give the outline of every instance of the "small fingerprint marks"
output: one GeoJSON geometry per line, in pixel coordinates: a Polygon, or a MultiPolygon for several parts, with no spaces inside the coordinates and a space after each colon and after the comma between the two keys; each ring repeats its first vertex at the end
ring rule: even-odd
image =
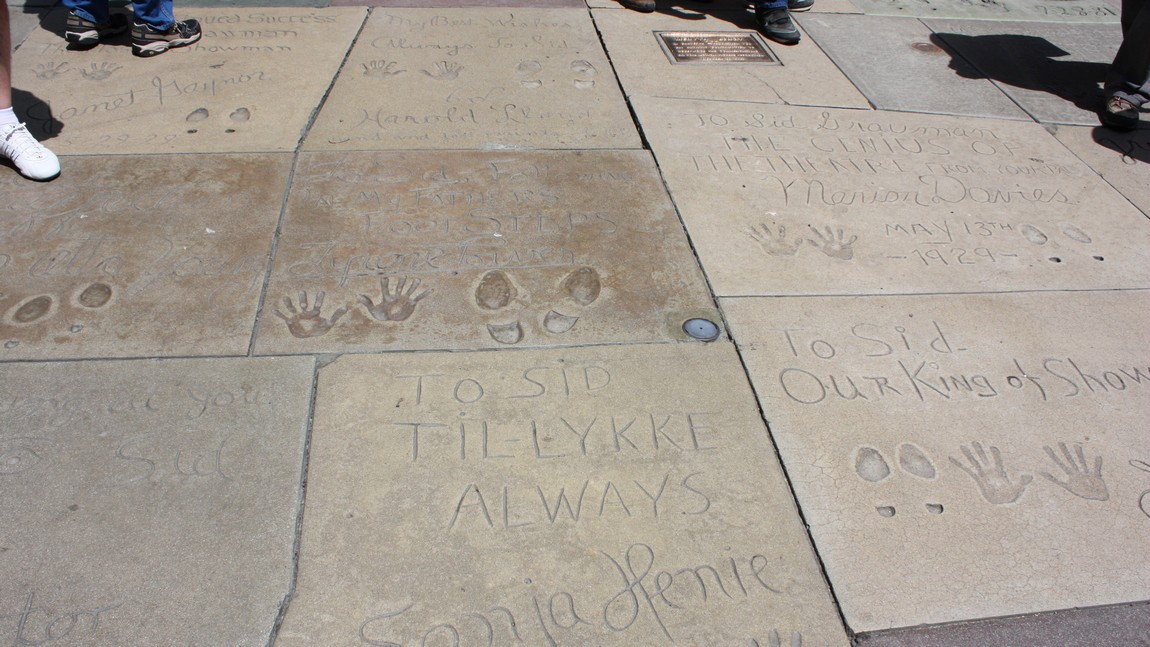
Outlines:
{"type": "Polygon", "coordinates": [[[879,451],[871,447],[863,446],[857,451],[855,462],[855,470],[859,477],[871,483],[880,483],[891,475],[891,470],[886,460],[879,451]]]}
{"type": "Polygon", "coordinates": [[[251,113],[249,109],[245,107],[238,108],[229,115],[229,119],[234,122],[241,123],[249,121],[251,117],[251,113]]]}
{"type": "Polygon", "coordinates": [[[1020,226],[1019,231],[1027,241],[1035,245],[1043,245],[1047,243],[1049,239],[1041,230],[1034,226],[1029,224],[1024,224],[1020,226]]]}
{"type": "Polygon", "coordinates": [[[936,478],[937,472],[933,464],[922,449],[910,443],[904,443],[898,447],[898,460],[900,468],[905,472],[923,479],[932,480],[936,478]]]}
{"type": "Polygon", "coordinates": [[[1089,244],[1093,242],[1091,237],[1081,229],[1070,223],[1064,223],[1060,229],[1065,236],[1073,241],[1085,244],[1089,244]]]}
{"type": "Polygon", "coordinates": [[[205,108],[201,107],[194,110],[186,116],[186,122],[192,123],[202,121],[208,119],[210,115],[209,111],[205,108]]]}
{"type": "Polygon", "coordinates": [[[113,296],[113,289],[110,285],[100,282],[94,282],[82,290],[75,298],[76,303],[83,308],[92,309],[98,309],[107,305],[111,300],[113,296]]]}
{"type": "Polygon", "coordinates": [[[544,317],[544,328],[549,332],[557,334],[562,334],[572,329],[580,318],[575,316],[564,315],[554,310],[550,310],[544,317]]]}
{"type": "Polygon", "coordinates": [[[43,294],[26,298],[14,305],[6,314],[5,318],[9,323],[17,325],[30,325],[51,318],[58,309],[58,303],[52,295],[43,294]]]}

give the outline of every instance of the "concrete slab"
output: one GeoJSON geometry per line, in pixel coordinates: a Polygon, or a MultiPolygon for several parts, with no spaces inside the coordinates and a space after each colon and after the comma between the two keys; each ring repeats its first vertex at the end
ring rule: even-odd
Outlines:
{"type": "Polygon", "coordinates": [[[87,51],[69,51],[62,37],[65,12],[53,12],[45,30],[37,30],[14,55],[14,84],[31,94],[15,101],[18,113],[25,115],[30,129],[58,154],[285,151],[296,149],[302,132],[327,89],[366,14],[364,9],[199,9],[195,11],[177,10],[179,17],[196,17],[205,28],[200,42],[147,60],[131,56],[128,38],[87,51]]]}
{"type": "Polygon", "coordinates": [[[322,643],[460,644],[589,645],[848,645],[732,346],[658,345],[520,352],[345,356],[321,370],[309,467],[307,500],[297,589],[276,644],[286,647],[322,643]]]}
{"type": "Polygon", "coordinates": [[[1142,215],[1038,124],[909,114],[641,98],[632,99],[659,164],[714,290],[721,296],[764,295],[989,292],[1031,289],[1138,288],[1150,287],[1150,231],[1142,215]]]}
{"type": "Polygon", "coordinates": [[[758,392],[789,477],[850,628],[863,631],[1146,600],[1150,595],[1144,575],[1150,567],[1145,547],[1150,540],[1150,462],[1143,428],[1150,411],[1150,370],[1138,350],[1146,339],[1150,293],[1136,291],[906,297],[730,299],[720,301],[758,392]]]}
{"type": "Polygon", "coordinates": [[[1103,100],[1099,87],[1122,39],[1118,24],[1097,25],[1081,24],[1050,24],[1006,22],[927,20],[926,24],[936,33],[934,37],[968,61],[978,70],[977,78],[990,79],[1039,122],[1098,125],[1095,112],[1103,100]]]}
{"type": "Polygon", "coordinates": [[[14,50],[38,27],[43,16],[47,13],[47,9],[35,9],[30,7],[26,12],[22,7],[10,6],[9,11],[11,44],[14,50]]]}
{"type": "Polygon", "coordinates": [[[1070,23],[1118,23],[1120,15],[1119,6],[1106,0],[869,0],[851,0],[868,15],[896,15],[926,18],[946,18],[1003,21],[1033,21],[1047,23],[1059,22],[1070,23]]]}
{"type": "Polygon", "coordinates": [[[256,341],[258,353],[345,351],[387,349],[461,349],[676,340],[687,340],[681,324],[690,317],[718,318],[686,238],[648,152],[419,153],[327,153],[300,156],[256,341]]]}
{"type": "Polygon", "coordinates": [[[585,0],[468,0],[464,1],[440,0],[331,0],[331,6],[371,6],[393,8],[450,8],[455,9],[467,7],[544,8],[550,9],[561,8],[586,8],[585,0]]]}
{"type": "MultiPolygon", "coordinates": [[[[658,0],[656,12],[680,17],[685,20],[697,20],[700,14],[708,14],[717,10],[721,12],[730,11],[732,5],[727,3],[701,0],[658,0]]],[[[816,4],[807,11],[814,12],[847,13],[862,13],[862,11],[849,0],[817,0],[816,4]]],[[[625,8],[616,0],[585,0],[586,6],[593,9],[621,9],[625,11],[632,11],[625,8]]],[[[748,7],[753,6],[747,2],[748,7]]]]}
{"type": "Polygon", "coordinates": [[[641,95],[715,99],[720,100],[853,107],[870,107],[865,98],[810,38],[804,39],[798,45],[785,47],[760,39],[779,64],[753,63],[674,63],[661,46],[656,31],[683,31],[725,34],[749,33],[756,36],[753,13],[746,11],[713,12],[699,15],[699,20],[685,21],[675,16],[644,14],[632,11],[595,10],[595,19],[625,92],[630,96],[641,95]]]}
{"type": "Polygon", "coordinates": [[[639,148],[640,140],[586,9],[470,9],[376,9],[371,15],[305,143],[306,150],[481,149],[576,149],[639,148]]]}
{"type": "Polygon", "coordinates": [[[796,17],[803,28],[878,109],[1025,120],[1031,119],[1010,98],[959,58],[953,58],[931,40],[931,31],[919,20],[899,17],[809,14],[796,17]]]}
{"type": "Polygon", "coordinates": [[[322,7],[333,6],[326,0],[187,0],[180,3],[180,7],[196,8],[203,7],[211,9],[238,9],[254,7],[322,7]]]}
{"type": "Polygon", "coordinates": [[[1010,645],[1146,645],[1145,637],[1150,634],[1150,603],[1086,609],[1077,609],[1048,613],[897,631],[863,634],[856,639],[859,647],[966,647],[973,645],[988,647],[1006,647],[1010,645]]]}
{"type": "Polygon", "coordinates": [[[97,357],[246,354],[291,162],[290,155],[85,157],[64,157],[62,177],[47,184],[30,183],[9,169],[0,169],[0,278],[0,360],[97,357]]]}
{"type": "Polygon", "coordinates": [[[290,592],[313,364],[310,358],[0,364],[0,476],[5,491],[0,510],[7,522],[0,538],[0,575],[5,583],[0,595],[0,630],[16,644],[54,643],[95,645],[162,644],[268,645],[283,599],[290,592]]]}
{"type": "Polygon", "coordinates": [[[1130,133],[1122,133],[1099,127],[1094,128],[1063,126],[1057,129],[1055,136],[1147,215],[1150,216],[1150,188],[1147,184],[1146,175],[1150,167],[1150,129],[1144,129],[1130,133]]]}

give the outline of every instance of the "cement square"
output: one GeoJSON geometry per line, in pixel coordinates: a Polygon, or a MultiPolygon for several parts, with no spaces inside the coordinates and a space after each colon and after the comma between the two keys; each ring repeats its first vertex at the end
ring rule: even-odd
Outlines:
{"type": "Polygon", "coordinates": [[[859,647],[954,647],[1016,645],[1146,645],[1145,636],[1150,635],[1150,603],[1084,609],[1076,609],[1018,617],[994,619],[859,635],[856,640],[859,647]]]}
{"type": "Polygon", "coordinates": [[[481,149],[578,149],[639,148],[642,144],[586,9],[543,9],[470,8],[464,9],[374,9],[305,142],[305,150],[481,149]]]}
{"type": "Polygon", "coordinates": [[[1060,126],[1055,136],[1147,215],[1150,216],[1150,187],[1146,180],[1150,171],[1150,129],[1146,128],[1128,133],[1122,133],[1099,127],[1095,128],[1060,126]]]}
{"type": "Polygon", "coordinates": [[[722,299],[721,304],[740,348],[798,500],[849,626],[855,632],[1147,600],[1150,588],[1144,576],[1150,566],[1150,456],[1144,424],[1150,413],[1150,370],[1141,351],[1150,321],[1150,292],[1127,292],[1057,292],[986,295],[722,299]]]}
{"type": "Polygon", "coordinates": [[[969,0],[851,0],[869,15],[898,15],[925,18],[948,18],[995,21],[1033,21],[1045,23],[1118,23],[1120,15],[1118,4],[1107,0],[990,0],[985,2],[969,0]]]}
{"type": "Polygon", "coordinates": [[[523,152],[425,152],[400,154],[377,152],[301,154],[296,171],[254,347],[261,353],[279,353],[433,349],[464,349],[689,340],[681,327],[687,318],[702,317],[718,322],[716,309],[652,159],[645,151],[523,152]]]}
{"type": "Polygon", "coordinates": [[[277,645],[354,644],[485,644],[641,646],[672,645],[812,645],[846,647],[846,638],[732,345],[670,344],[495,353],[433,353],[344,356],[320,371],[309,465],[307,503],[296,592],[278,638],[277,645]]]}
{"type": "Polygon", "coordinates": [[[696,20],[684,20],[674,15],[644,14],[633,11],[595,10],[594,16],[625,92],[629,96],[641,95],[811,105],[830,105],[846,107],[870,107],[866,99],[811,39],[804,39],[797,45],[785,47],[763,40],[781,65],[756,63],[675,64],[665,54],[655,33],[661,31],[681,31],[731,33],[754,30],[754,14],[749,11],[711,11],[696,20]]]}
{"type": "Polygon", "coordinates": [[[1031,118],[992,83],[982,78],[959,57],[952,57],[931,40],[932,32],[917,19],[897,17],[817,14],[795,16],[803,28],[878,109],[1025,120],[1031,118]]]}
{"type": "Polygon", "coordinates": [[[29,182],[8,169],[0,169],[0,279],[0,360],[146,356],[247,354],[291,161],[290,155],[251,155],[63,157],[61,177],[47,184],[29,182]]]}
{"type": "Polygon", "coordinates": [[[10,33],[12,49],[14,50],[39,26],[43,16],[47,14],[47,10],[42,9],[38,10],[30,7],[26,9],[16,6],[9,6],[10,33]]]}
{"type": "Polygon", "coordinates": [[[887,112],[821,109],[636,97],[633,102],[672,195],[714,290],[719,296],[995,292],[1018,290],[1147,288],[1150,284],[1150,232],[1145,217],[1038,124],[887,112]]]}
{"type": "Polygon", "coordinates": [[[262,359],[0,364],[0,481],[5,489],[0,511],[8,522],[0,532],[1,630],[14,644],[155,645],[268,645],[282,604],[292,587],[294,546],[301,503],[301,481],[314,361],[309,358],[262,359]]]}
{"type": "Polygon", "coordinates": [[[926,24],[935,32],[935,37],[978,69],[978,78],[990,79],[1038,121],[1048,123],[1098,125],[1096,111],[1101,106],[1102,96],[1099,86],[1122,40],[1120,26],[1116,24],[1056,24],[1016,22],[991,22],[972,20],[927,20],[926,24]]]}
{"type": "Polygon", "coordinates": [[[86,51],[69,51],[62,36],[66,11],[53,11],[45,28],[34,32],[14,55],[13,84],[30,94],[16,100],[16,108],[36,136],[58,154],[293,151],[361,25],[366,11],[352,8],[334,9],[269,8],[263,9],[199,9],[192,11],[176,9],[179,18],[197,18],[205,33],[197,43],[146,60],[132,56],[127,37],[86,51]]]}
{"type": "Polygon", "coordinates": [[[558,8],[586,8],[584,0],[468,0],[464,1],[452,0],[331,0],[331,6],[369,6],[395,8],[453,8],[476,7],[490,7],[523,8],[528,7],[553,9],[558,8]]]}

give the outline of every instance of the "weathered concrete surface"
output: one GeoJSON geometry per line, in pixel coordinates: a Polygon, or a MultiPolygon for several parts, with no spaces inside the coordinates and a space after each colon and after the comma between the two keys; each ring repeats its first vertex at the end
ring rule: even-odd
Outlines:
{"type": "Polygon", "coordinates": [[[719,295],[762,295],[975,292],[1033,289],[1142,288],[1150,286],[1150,232],[1142,215],[1038,124],[908,114],[638,98],[635,107],[712,285],[719,295]]]}
{"type": "Polygon", "coordinates": [[[268,643],[282,602],[290,590],[313,362],[310,358],[279,359],[140,361],[0,365],[0,480],[4,489],[0,512],[7,521],[0,536],[0,632],[14,644],[157,645],[260,645],[268,643]]]}
{"type": "Polygon", "coordinates": [[[1099,127],[1091,128],[1067,126],[1059,127],[1056,132],[1058,139],[1092,167],[1101,177],[1117,189],[1128,199],[1150,217],[1150,186],[1147,182],[1147,173],[1150,169],[1150,123],[1142,129],[1131,133],[1122,133],[1099,127]]]}
{"type": "Polygon", "coordinates": [[[1150,456],[1143,431],[1150,408],[1150,371],[1143,356],[1150,295],[1140,291],[864,298],[727,299],[721,302],[752,378],[792,484],[850,628],[862,631],[1145,600],[1149,591],[1143,575],[1150,566],[1145,547],[1150,538],[1150,456]]]}
{"type": "Polygon", "coordinates": [[[848,644],[731,345],[660,345],[498,353],[406,354],[343,357],[320,371],[297,590],[276,644],[283,645],[442,642],[543,645],[548,644],[643,646],[682,644],[746,645],[805,644],[844,647],[848,644]]]}
{"type": "Polygon", "coordinates": [[[1031,119],[1009,97],[958,58],[953,58],[931,40],[932,32],[919,20],[897,17],[812,14],[797,17],[800,25],[878,109],[1025,120],[1031,119]]]}
{"type": "Polygon", "coordinates": [[[62,36],[66,11],[53,11],[43,29],[35,31],[14,54],[13,84],[31,95],[15,97],[16,108],[35,135],[59,154],[293,151],[367,13],[362,9],[251,8],[190,10],[177,7],[177,17],[200,19],[205,36],[197,43],[146,60],[132,56],[127,35],[87,51],[69,50],[62,36]]]}
{"type": "Polygon", "coordinates": [[[42,17],[47,13],[47,9],[35,9],[31,7],[26,8],[19,6],[9,5],[10,33],[13,49],[17,48],[40,24],[42,17]]]}
{"type": "Polygon", "coordinates": [[[1120,27],[1116,24],[1048,24],[1020,22],[992,22],[973,20],[926,20],[926,24],[935,32],[935,38],[968,61],[978,70],[976,78],[990,79],[1038,121],[1048,123],[1098,125],[1096,110],[1101,106],[1102,96],[1098,88],[1122,40],[1120,27]]]}
{"type": "Polygon", "coordinates": [[[585,152],[324,153],[303,155],[297,168],[255,347],[259,353],[484,348],[685,340],[682,323],[693,316],[718,320],[712,301],[650,155],[639,151],[585,152]]]}
{"type": "Polygon", "coordinates": [[[594,16],[623,87],[628,96],[638,95],[848,107],[864,108],[869,106],[865,98],[809,37],[794,46],[780,46],[764,39],[760,40],[781,64],[751,63],[673,63],[660,45],[655,33],[661,31],[715,32],[736,35],[741,30],[755,35],[753,13],[738,10],[700,14],[698,20],[684,21],[673,15],[643,14],[632,11],[596,10],[594,16]]]}
{"type": "Polygon", "coordinates": [[[62,176],[49,184],[31,183],[11,173],[0,174],[0,278],[0,358],[6,360],[145,356],[246,354],[291,162],[289,155],[215,155],[207,156],[65,157],[62,176]]]}
{"type": "Polygon", "coordinates": [[[475,8],[471,9],[378,9],[373,11],[305,144],[306,150],[481,149],[575,149],[640,148],[640,142],[586,9],[533,9],[475,8]]]}

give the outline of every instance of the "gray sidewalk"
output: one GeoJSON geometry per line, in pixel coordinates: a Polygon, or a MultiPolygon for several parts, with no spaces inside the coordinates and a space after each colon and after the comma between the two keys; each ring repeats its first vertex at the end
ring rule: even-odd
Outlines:
{"type": "Polygon", "coordinates": [[[324,6],[285,2],[177,4],[177,15],[202,21],[202,41],[149,60],[133,58],[126,39],[81,52],[65,48],[61,7],[13,5],[15,109],[62,161],[62,177],[40,185],[0,166],[0,638],[13,645],[240,645],[892,647],[1150,645],[1150,362],[1150,127],[1125,136],[1096,127],[1097,82],[1119,43],[1118,5],[1107,0],[823,0],[797,18],[805,37],[793,48],[762,40],[738,3],[673,2],[641,15],[610,1],[494,1],[482,7],[426,0],[324,6]]]}

